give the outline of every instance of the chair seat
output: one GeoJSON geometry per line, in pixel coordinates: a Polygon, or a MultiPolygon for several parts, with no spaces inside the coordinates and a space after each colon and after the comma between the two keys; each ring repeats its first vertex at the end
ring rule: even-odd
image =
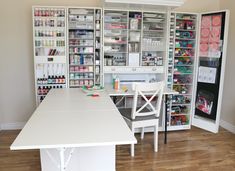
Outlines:
{"type": "MultiPolygon", "coordinates": [[[[118,109],[122,116],[126,118],[131,121],[142,121],[146,120],[159,119],[159,117],[154,116],[156,115],[141,116],[136,116],[135,119],[132,119],[131,116],[132,108],[121,108],[119,109],[118,109]]],[[[146,108],[145,108],[141,111],[144,112],[148,112],[151,111],[146,108]]]]}

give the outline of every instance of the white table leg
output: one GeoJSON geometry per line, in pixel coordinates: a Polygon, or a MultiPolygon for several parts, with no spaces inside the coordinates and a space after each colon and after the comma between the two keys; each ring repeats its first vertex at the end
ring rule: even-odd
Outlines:
{"type": "Polygon", "coordinates": [[[42,171],[102,171],[115,171],[115,154],[115,145],[108,145],[106,146],[87,147],[71,148],[47,149],[42,149],[40,150],[41,160],[41,165],[42,171]]]}
{"type": "Polygon", "coordinates": [[[65,169],[65,157],[64,156],[65,148],[60,148],[59,150],[58,148],[60,155],[60,171],[65,171],[66,167],[65,169]]]}

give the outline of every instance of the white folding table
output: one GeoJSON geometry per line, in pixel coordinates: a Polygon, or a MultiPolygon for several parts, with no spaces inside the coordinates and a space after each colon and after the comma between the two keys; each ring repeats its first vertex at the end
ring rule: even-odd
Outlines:
{"type": "Polygon", "coordinates": [[[36,110],[11,146],[11,150],[40,149],[41,163],[42,171],[115,171],[115,145],[137,143],[137,142],[133,134],[128,127],[114,104],[106,92],[99,92],[99,97],[94,97],[88,96],[80,89],[55,89],[50,91],[48,95],[36,110]]]}

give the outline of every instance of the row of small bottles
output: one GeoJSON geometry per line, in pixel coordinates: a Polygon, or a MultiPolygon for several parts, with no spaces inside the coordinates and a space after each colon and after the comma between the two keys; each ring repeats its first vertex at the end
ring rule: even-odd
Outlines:
{"type": "Polygon", "coordinates": [[[35,8],[34,11],[34,16],[37,17],[64,17],[65,15],[65,11],[64,9],[60,9],[46,8],[35,8]]]}
{"type": "Polygon", "coordinates": [[[48,31],[42,30],[35,30],[35,37],[64,37],[65,35],[64,31],[58,30],[52,30],[54,31],[50,30],[46,30],[48,31]]]}
{"type": "Polygon", "coordinates": [[[50,76],[50,75],[46,78],[38,78],[37,80],[37,84],[41,85],[46,84],[64,84],[66,83],[66,79],[64,75],[60,76],[55,76],[57,75],[53,76],[55,75],[50,76]]]}
{"type": "Polygon", "coordinates": [[[65,46],[65,41],[63,40],[55,40],[57,41],[51,40],[35,40],[35,45],[36,47],[40,46],[51,47],[57,45],[55,46],[61,47],[65,46]]]}
{"type": "Polygon", "coordinates": [[[40,95],[47,95],[47,94],[50,90],[51,89],[53,88],[54,89],[58,88],[56,89],[63,88],[62,84],[61,86],[39,86],[37,90],[37,94],[40,95]]]}
{"type": "Polygon", "coordinates": [[[70,86],[75,87],[84,86],[82,85],[90,86],[94,85],[94,81],[92,80],[70,80],[70,86]]]}
{"type": "Polygon", "coordinates": [[[82,73],[84,72],[80,73],[82,72],[78,73],[71,73],[69,74],[70,76],[69,75],[70,79],[93,79],[93,73],[92,72],[88,73],[82,73]]]}
{"type": "Polygon", "coordinates": [[[65,23],[64,19],[60,20],[62,19],[57,20],[51,19],[35,19],[34,22],[34,26],[37,27],[65,27],[65,23]]]}

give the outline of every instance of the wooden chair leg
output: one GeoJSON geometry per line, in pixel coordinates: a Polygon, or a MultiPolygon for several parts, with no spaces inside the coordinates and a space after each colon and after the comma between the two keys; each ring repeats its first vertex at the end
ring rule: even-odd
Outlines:
{"type": "Polygon", "coordinates": [[[141,138],[143,141],[144,137],[144,126],[141,131],[141,138]]]}
{"type": "Polygon", "coordinates": [[[158,150],[158,123],[157,123],[154,128],[154,151],[157,152],[158,150]]]}

